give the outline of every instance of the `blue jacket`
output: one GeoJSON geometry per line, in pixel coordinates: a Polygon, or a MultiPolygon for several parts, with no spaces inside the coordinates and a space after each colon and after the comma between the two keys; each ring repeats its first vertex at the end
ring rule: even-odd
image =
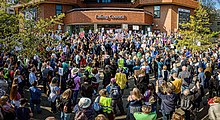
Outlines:
{"type": "Polygon", "coordinates": [[[162,99],[161,106],[161,110],[165,112],[167,114],[171,113],[169,112],[174,112],[175,111],[176,101],[176,94],[172,93],[171,95],[163,95],[163,94],[159,92],[157,93],[158,97],[162,99]]]}

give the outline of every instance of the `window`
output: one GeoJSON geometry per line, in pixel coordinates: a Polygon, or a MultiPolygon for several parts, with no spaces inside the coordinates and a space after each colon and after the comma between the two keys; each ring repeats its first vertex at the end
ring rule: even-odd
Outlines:
{"type": "Polygon", "coordinates": [[[220,22],[217,22],[218,27],[220,24],[220,22]]]}
{"type": "Polygon", "coordinates": [[[56,15],[59,14],[63,13],[62,12],[62,5],[56,5],[56,15]]]}
{"type": "Polygon", "coordinates": [[[179,23],[179,28],[182,29],[184,28],[180,25],[182,24],[190,21],[190,11],[185,9],[178,9],[179,18],[178,25],[179,23]]]}
{"type": "Polygon", "coordinates": [[[154,6],[154,18],[160,18],[160,6],[154,6]]]}
{"type": "Polygon", "coordinates": [[[85,3],[121,3],[119,4],[123,3],[126,4],[127,3],[131,3],[131,0],[84,0],[85,3]]]}

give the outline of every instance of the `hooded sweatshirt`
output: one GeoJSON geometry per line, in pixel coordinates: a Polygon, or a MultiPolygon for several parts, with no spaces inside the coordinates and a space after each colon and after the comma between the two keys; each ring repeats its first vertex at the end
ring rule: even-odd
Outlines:
{"type": "Polygon", "coordinates": [[[173,93],[169,95],[164,95],[159,92],[157,93],[158,97],[160,97],[162,100],[161,107],[161,111],[162,109],[165,113],[169,114],[171,112],[175,111],[175,107],[176,103],[175,100],[176,102],[176,94],[173,93]]]}

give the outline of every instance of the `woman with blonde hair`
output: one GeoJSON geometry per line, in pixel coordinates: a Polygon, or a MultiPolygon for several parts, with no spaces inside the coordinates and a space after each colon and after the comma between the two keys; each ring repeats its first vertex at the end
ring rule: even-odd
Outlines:
{"type": "Polygon", "coordinates": [[[219,120],[220,118],[220,111],[219,113],[220,109],[220,97],[216,97],[218,96],[215,97],[209,101],[209,104],[210,106],[208,114],[209,114],[209,119],[212,120],[219,120]]]}
{"type": "Polygon", "coordinates": [[[132,88],[134,89],[130,92],[130,96],[129,94],[127,101],[128,99],[129,104],[128,102],[128,111],[127,118],[128,120],[133,119],[134,119],[133,113],[134,114],[136,112],[141,112],[141,111],[143,96],[138,88],[132,88]]]}
{"type": "Polygon", "coordinates": [[[102,107],[102,111],[99,112],[105,114],[106,114],[109,120],[113,120],[114,118],[112,107],[112,98],[108,97],[108,93],[106,89],[101,89],[99,92],[100,97],[99,95],[95,100],[96,103],[100,103],[98,104],[102,107]]]}
{"type": "Polygon", "coordinates": [[[107,120],[109,119],[104,116],[106,115],[100,114],[94,119],[97,120],[107,120]]]}
{"type": "Polygon", "coordinates": [[[164,65],[162,70],[162,74],[163,80],[168,81],[169,75],[169,70],[168,72],[167,67],[168,66],[164,65]]]}
{"type": "MultiPolygon", "coordinates": [[[[71,98],[72,94],[72,90],[70,89],[65,90],[62,94],[60,99],[60,103],[63,103],[61,104],[60,104],[59,108],[61,112],[61,120],[70,120],[71,114],[73,110],[74,105],[73,104],[73,100],[71,98]]],[[[59,100],[58,98],[57,100],[59,100]]]]}

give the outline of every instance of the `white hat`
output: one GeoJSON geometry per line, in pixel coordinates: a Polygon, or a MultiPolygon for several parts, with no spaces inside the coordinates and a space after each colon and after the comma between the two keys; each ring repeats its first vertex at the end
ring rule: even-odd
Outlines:
{"type": "Polygon", "coordinates": [[[76,74],[79,70],[78,68],[72,68],[71,73],[72,75],[76,74]]]}
{"type": "Polygon", "coordinates": [[[89,98],[84,97],[80,99],[78,103],[78,106],[84,108],[88,108],[91,104],[91,99],[89,98]]]}

